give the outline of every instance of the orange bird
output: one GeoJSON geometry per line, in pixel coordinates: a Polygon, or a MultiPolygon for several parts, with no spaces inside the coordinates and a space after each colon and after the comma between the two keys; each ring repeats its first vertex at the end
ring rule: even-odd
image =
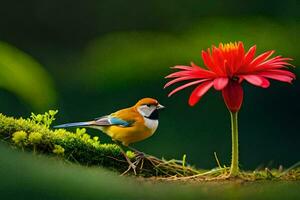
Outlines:
{"type": "MultiPolygon", "coordinates": [[[[164,108],[156,99],[150,98],[143,98],[137,102],[134,106],[120,110],[105,116],[97,118],[91,121],[70,123],[60,125],[53,127],[56,128],[79,127],[84,127],[98,129],[100,130],[112,138],[113,141],[122,143],[124,146],[128,147],[132,143],[138,142],[143,140],[153,135],[157,128],[158,124],[159,110],[164,108]]],[[[137,174],[135,170],[136,166],[131,162],[122,148],[120,147],[123,154],[127,161],[129,165],[128,171],[132,168],[135,174],[137,174]]],[[[129,147],[140,155],[144,154],[130,147],[129,147]]]]}

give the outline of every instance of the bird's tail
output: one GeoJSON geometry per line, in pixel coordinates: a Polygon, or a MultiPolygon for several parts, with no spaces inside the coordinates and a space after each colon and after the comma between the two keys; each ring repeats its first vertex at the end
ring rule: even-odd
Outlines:
{"type": "Polygon", "coordinates": [[[84,127],[93,125],[93,121],[89,121],[87,122],[82,122],[68,123],[55,126],[53,127],[56,128],[60,128],[75,127],[84,127]]]}

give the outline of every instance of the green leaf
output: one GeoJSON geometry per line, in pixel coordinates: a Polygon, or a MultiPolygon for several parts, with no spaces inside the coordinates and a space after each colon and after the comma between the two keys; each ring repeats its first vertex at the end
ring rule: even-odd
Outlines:
{"type": "Polygon", "coordinates": [[[42,109],[53,104],[55,102],[56,96],[52,81],[47,73],[40,64],[27,54],[8,44],[0,41],[0,87],[5,89],[13,93],[25,101],[29,104],[36,109],[42,109]]]}

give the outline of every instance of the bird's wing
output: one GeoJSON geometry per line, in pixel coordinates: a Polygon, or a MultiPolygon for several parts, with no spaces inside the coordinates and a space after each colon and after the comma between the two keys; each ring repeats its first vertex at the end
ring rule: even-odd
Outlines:
{"type": "Polygon", "coordinates": [[[123,109],[111,114],[110,117],[112,118],[116,118],[123,121],[127,122],[129,124],[126,126],[131,126],[136,123],[143,123],[143,117],[132,107],[124,109],[123,109]]]}
{"type": "Polygon", "coordinates": [[[95,125],[104,126],[108,126],[112,125],[109,120],[109,115],[105,116],[104,116],[96,118],[93,123],[95,125]]]}
{"type": "Polygon", "coordinates": [[[103,126],[111,126],[113,125],[127,127],[131,126],[134,122],[133,120],[125,120],[118,117],[111,115],[107,115],[109,116],[105,116],[98,118],[94,121],[94,125],[103,126]]]}

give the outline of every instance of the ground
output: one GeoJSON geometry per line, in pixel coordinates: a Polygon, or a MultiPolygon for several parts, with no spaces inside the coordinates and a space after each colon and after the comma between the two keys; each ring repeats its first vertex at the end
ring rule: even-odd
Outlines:
{"type": "Polygon", "coordinates": [[[1,196],[5,199],[104,199],[128,199],[132,200],[137,199],[300,199],[300,181],[258,181],[254,182],[234,181],[203,182],[191,181],[187,182],[179,181],[174,182],[170,181],[161,181],[150,179],[130,177],[120,177],[118,173],[110,171],[100,167],[86,167],[74,164],[62,162],[56,158],[51,158],[43,156],[36,156],[29,153],[17,151],[8,146],[1,144],[0,149],[1,166],[0,175],[1,178],[0,185],[1,196]]]}

